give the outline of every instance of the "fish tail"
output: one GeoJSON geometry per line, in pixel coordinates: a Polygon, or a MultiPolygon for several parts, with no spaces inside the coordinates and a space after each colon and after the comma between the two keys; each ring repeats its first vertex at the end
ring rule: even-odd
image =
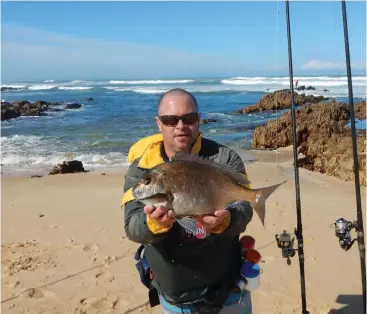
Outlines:
{"type": "Polygon", "coordinates": [[[252,190],[253,194],[253,196],[250,201],[252,206],[257,213],[263,225],[264,225],[265,215],[265,204],[267,199],[279,186],[283,184],[288,181],[286,181],[282,182],[282,183],[263,188],[255,189],[252,190]]]}

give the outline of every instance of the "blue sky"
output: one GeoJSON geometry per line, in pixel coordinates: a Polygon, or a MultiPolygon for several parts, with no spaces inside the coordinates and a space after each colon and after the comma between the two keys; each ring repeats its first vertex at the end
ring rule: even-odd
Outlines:
{"type": "MultiPolygon", "coordinates": [[[[2,82],[15,81],[57,79],[96,79],[205,77],[275,75],[288,75],[287,40],[284,1],[256,2],[57,2],[2,2],[2,74],[2,82]]],[[[331,74],[342,75],[346,73],[341,7],[340,1],[319,1],[307,2],[291,1],[290,8],[294,74],[331,74]]],[[[347,1],[348,25],[352,67],[352,73],[366,75],[366,1],[357,2],[347,1]]]]}

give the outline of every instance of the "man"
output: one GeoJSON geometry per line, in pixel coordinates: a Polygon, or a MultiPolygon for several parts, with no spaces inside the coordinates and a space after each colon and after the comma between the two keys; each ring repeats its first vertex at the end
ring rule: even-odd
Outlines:
{"type": "Polygon", "coordinates": [[[125,177],[124,196],[121,204],[125,206],[125,231],[129,240],[145,245],[145,256],[153,274],[152,286],[157,290],[164,313],[224,313],[228,312],[245,314],[252,313],[250,293],[244,291],[240,292],[234,288],[240,274],[241,256],[239,241],[239,234],[245,231],[246,226],[252,218],[252,209],[249,204],[243,203],[227,210],[218,207],[213,215],[203,215],[197,219],[211,233],[206,239],[200,239],[176,224],[173,211],[162,207],[145,206],[133,198],[131,190],[146,170],[167,161],[177,152],[190,152],[223,164],[227,164],[246,175],[244,164],[236,152],[211,140],[203,138],[199,130],[200,120],[196,98],[190,93],[181,89],[174,89],[165,93],[159,100],[156,122],[161,133],[142,139],[132,146],[129,152],[129,160],[131,164],[125,177]],[[250,216],[244,213],[250,209],[250,216]]]}

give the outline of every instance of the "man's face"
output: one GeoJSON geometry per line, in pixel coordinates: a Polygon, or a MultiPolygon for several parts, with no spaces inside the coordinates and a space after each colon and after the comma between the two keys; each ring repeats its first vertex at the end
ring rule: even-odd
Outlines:
{"type": "Polygon", "coordinates": [[[160,106],[159,115],[160,117],[165,116],[177,116],[181,117],[186,115],[186,124],[180,119],[177,124],[171,122],[177,122],[174,117],[166,117],[162,118],[162,122],[158,117],[156,120],[158,126],[163,136],[165,145],[174,152],[184,151],[189,152],[199,133],[199,128],[200,118],[195,105],[189,96],[184,94],[174,94],[170,95],[166,95],[163,99],[160,106]],[[195,115],[195,114],[197,114],[197,120],[195,115]]]}

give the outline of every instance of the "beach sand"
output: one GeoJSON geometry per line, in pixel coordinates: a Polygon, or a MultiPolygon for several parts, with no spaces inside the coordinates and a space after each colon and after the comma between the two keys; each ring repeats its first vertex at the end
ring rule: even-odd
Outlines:
{"type": "MultiPolygon", "coordinates": [[[[2,269],[2,313],[125,313],[160,313],[160,307],[149,308],[146,288],[141,283],[135,267],[133,256],[138,245],[128,240],[124,233],[123,212],[120,208],[120,202],[123,192],[124,170],[103,174],[99,171],[85,173],[49,176],[40,178],[20,177],[2,177],[2,269]]],[[[333,310],[343,309],[340,313],[362,314],[361,280],[360,261],[356,244],[348,253],[341,249],[330,225],[338,218],[356,219],[356,207],[354,182],[344,182],[336,178],[300,169],[300,182],[305,258],[305,267],[308,310],[312,313],[339,313],[333,310]]],[[[290,150],[284,150],[280,153],[270,152],[254,152],[254,161],[245,164],[254,188],[289,180],[272,195],[267,203],[266,228],[263,228],[256,214],[245,233],[253,236],[256,240],[256,247],[263,256],[261,286],[252,295],[254,313],[301,313],[301,301],[298,256],[291,258],[291,266],[287,264],[275,242],[275,234],[285,230],[292,232],[296,224],[295,190],[290,150]]],[[[365,188],[361,187],[362,205],[365,213],[365,188]]]]}

